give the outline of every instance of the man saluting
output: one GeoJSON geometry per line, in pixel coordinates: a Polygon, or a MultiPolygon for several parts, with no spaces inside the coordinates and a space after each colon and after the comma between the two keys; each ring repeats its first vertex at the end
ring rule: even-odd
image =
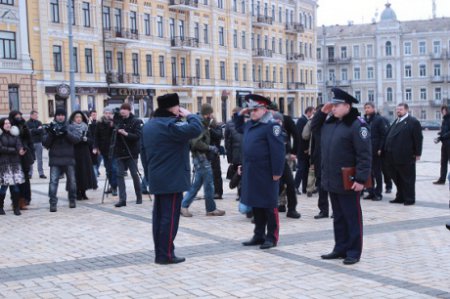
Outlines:
{"type": "Polygon", "coordinates": [[[253,208],[255,224],[254,234],[251,240],[243,243],[244,246],[261,245],[260,249],[267,249],[276,246],[279,238],[278,193],[279,189],[279,181],[283,172],[285,155],[284,134],[281,127],[273,118],[272,114],[266,107],[272,102],[264,97],[254,94],[250,94],[245,97],[248,107],[244,109],[234,118],[236,129],[243,134],[243,159],[241,200],[244,204],[253,208]],[[244,115],[250,113],[250,121],[244,124],[244,115]]]}

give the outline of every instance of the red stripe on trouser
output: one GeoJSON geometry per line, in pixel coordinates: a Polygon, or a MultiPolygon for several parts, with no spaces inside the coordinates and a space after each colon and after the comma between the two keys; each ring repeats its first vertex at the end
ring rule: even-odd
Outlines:
{"type": "Polygon", "coordinates": [[[176,194],[176,193],[175,192],[172,201],[172,206],[171,223],[169,237],[168,243],[169,241],[168,248],[168,257],[170,261],[172,258],[171,254],[173,241],[172,239],[172,235],[174,223],[175,204],[176,194]]]}
{"type": "Polygon", "coordinates": [[[358,217],[360,230],[361,240],[360,246],[361,248],[361,252],[362,254],[363,244],[363,231],[362,216],[362,211],[360,203],[360,197],[361,193],[359,191],[357,194],[357,201],[358,217]]]}
{"type": "Polygon", "coordinates": [[[280,228],[279,221],[279,217],[278,208],[274,208],[274,213],[277,227],[276,228],[274,233],[275,239],[275,244],[277,244],[279,239],[279,226],[280,228]]]}

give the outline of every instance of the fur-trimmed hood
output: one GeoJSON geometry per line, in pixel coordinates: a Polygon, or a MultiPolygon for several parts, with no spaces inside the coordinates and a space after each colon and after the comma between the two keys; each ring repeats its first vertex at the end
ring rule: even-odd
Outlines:
{"type": "MultiPolygon", "coordinates": [[[[13,136],[18,136],[20,135],[20,131],[18,127],[16,126],[12,126],[9,133],[13,136]]],[[[0,130],[0,135],[4,134],[3,133],[3,131],[1,128],[0,130]]]]}
{"type": "MultiPolygon", "coordinates": [[[[348,126],[352,126],[353,123],[360,115],[359,111],[355,108],[352,107],[347,115],[344,116],[342,120],[344,124],[348,126]]],[[[328,123],[332,123],[338,121],[337,117],[331,116],[325,121],[328,123]]]]}

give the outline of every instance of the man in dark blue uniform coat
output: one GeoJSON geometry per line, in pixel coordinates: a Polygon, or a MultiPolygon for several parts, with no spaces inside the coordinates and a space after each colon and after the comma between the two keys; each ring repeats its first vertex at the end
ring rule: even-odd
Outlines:
{"type": "Polygon", "coordinates": [[[152,221],[153,221],[153,237],[155,248],[155,264],[172,264],[182,262],[186,259],[175,256],[173,243],[177,233],[179,222],[182,196],[182,192],[187,191],[190,187],[189,140],[198,137],[204,129],[199,116],[179,107],[179,99],[177,94],[167,94],[157,98],[159,108],[154,112],[154,117],[145,124],[143,130],[143,145],[146,159],[144,163],[148,170],[149,186],[151,191],[155,196],[152,221]],[[186,122],[182,121],[180,117],[186,117],[186,122]]]}
{"type": "Polygon", "coordinates": [[[260,249],[267,249],[276,246],[279,238],[278,194],[279,188],[279,181],[283,173],[285,157],[285,148],[284,139],[281,126],[273,120],[272,112],[268,111],[267,106],[271,103],[269,99],[255,94],[248,94],[245,99],[248,104],[248,108],[241,110],[239,114],[234,118],[237,131],[243,132],[243,148],[242,183],[241,200],[244,204],[253,208],[255,224],[254,235],[251,240],[243,243],[244,246],[261,245],[260,249]],[[250,121],[244,124],[244,115],[250,112],[250,121]]]}
{"type": "Polygon", "coordinates": [[[322,255],[322,259],[333,259],[344,258],[344,264],[348,265],[358,263],[362,252],[363,234],[362,212],[360,205],[360,192],[364,189],[364,184],[371,174],[371,139],[369,130],[366,123],[359,115],[358,110],[352,107],[352,103],[358,103],[357,99],[340,89],[333,87],[334,99],[315,114],[311,124],[313,130],[321,129],[321,141],[322,161],[321,182],[323,189],[329,192],[334,216],[334,226],[335,246],[331,253],[322,255]],[[342,172],[343,167],[355,167],[355,174],[352,179],[353,183],[350,190],[345,190],[342,172]]]}

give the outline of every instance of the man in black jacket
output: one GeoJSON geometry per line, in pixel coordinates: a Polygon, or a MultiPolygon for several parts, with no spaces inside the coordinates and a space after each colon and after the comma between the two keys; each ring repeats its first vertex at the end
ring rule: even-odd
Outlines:
{"type": "Polygon", "coordinates": [[[441,107],[441,113],[443,117],[441,128],[441,130],[438,134],[439,136],[435,139],[435,143],[442,142],[441,151],[441,157],[440,176],[438,180],[432,183],[439,185],[444,185],[445,183],[448,169],[448,165],[450,157],[450,119],[449,108],[445,105],[441,107]]]}
{"type": "MultiPolygon", "coordinates": [[[[310,165],[310,158],[308,154],[309,143],[301,138],[300,137],[299,143],[297,147],[297,169],[295,177],[295,183],[297,194],[301,194],[300,190],[300,186],[302,183],[302,192],[306,194],[309,167],[310,165]]],[[[302,135],[303,129],[308,121],[313,115],[314,111],[314,107],[307,107],[302,117],[298,119],[296,125],[298,134],[302,135]]]]}
{"type": "Polygon", "coordinates": [[[57,212],[57,201],[58,203],[57,193],[60,175],[65,172],[67,179],[68,194],[69,200],[69,208],[76,208],[76,194],[77,190],[75,174],[75,161],[74,144],[80,142],[81,138],[69,128],[66,122],[66,112],[62,109],[57,109],[55,113],[55,120],[46,128],[46,132],[43,138],[43,146],[49,150],[50,182],[49,186],[50,208],[50,212],[57,212]]]}
{"type": "Polygon", "coordinates": [[[127,198],[125,182],[125,172],[128,168],[132,177],[136,196],[136,204],[142,204],[141,182],[138,173],[137,164],[140,151],[140,143],[142,122],[131,113],[131,104],[125,103],[120,106],[120,116],[114,119],[117,132],[115,152],[115,158],[117,162],[117,180],[119,192],[119,202],[115,204],[115,207],[121,207],[126,206],[126,200],[127,198]]]}
{"type": "MultiPolygon", "coordinates": [[[[242,140],[243,138],[242,134],[237,131],[234,124],[234,118],[236,113],[239,113],[240,109],[239,107],[233,109],[232,113],[233,119],[227,122],[225,128],[225,132],[224,136],[225,140],[225,146],[227,158],[227,162],[230,164],[229,168],[232,171],[227,172],[227,179],[232,179],[233,175],[237,172],[238,168],[242,163],[242,140]]],[[[237,187],[238,195],[238,201],[240,198],[240,193],[241,189],[239,183],[237,187]]]]}
{"type": "MultiPolygon", "coordinates": [[[[26,123],[27,126],[30,132],[32,141],[34,146],[35,155],[37,163],[37,167],[40,178],[45,179],[47,178],[44,173],[43,168],[43,163],[42,156],[43,152],[42,139],[44,132],[42,125],[42,122],[38,120],[38,112],[34,110],[30,112],[30,119],[26,123]]],[[[30,178],[32,177],[33,169],[32,167],[30,170],[30,178]]]]}
{"type": "Polygon", "coordinates": [[[421,125],[419,121],[408,113],[410,107],[405,103],[400,103],[397,107],[397,119],[389,129],[387,135],[384,147],[384,153],[389,172],[397,188],[396,198],[389,203],[401,203],[405,205],[415,205],[416,161],[420,160],[422,152],[423,137],[421,125]]]}
{"type": "Polygon", "coordinates": [[[384,121],[380,115],[376,113],[375,109],[375,105],[371,102],[367,102],[364,106],[365,113],[364,120],[369,124],[370,128],[371,139],[372,145],[372,176],[374,184],[374,187],[368,189],[368,195],[363,198],[366,199],[370,199],[374,201],[378,201],[382,200],[382,187],[383,183],[382,172],[382,164],[381,155],[384,143],[386,136],[387,127],[384,121]]]}

